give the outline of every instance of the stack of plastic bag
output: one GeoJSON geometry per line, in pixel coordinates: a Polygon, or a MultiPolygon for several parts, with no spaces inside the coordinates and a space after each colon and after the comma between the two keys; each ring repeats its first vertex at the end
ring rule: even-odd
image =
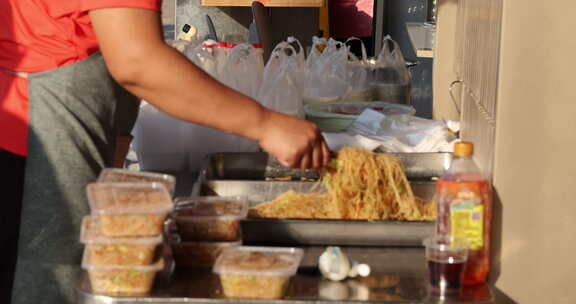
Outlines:
{"type": "Polygon", "coordinates": [[[330,133],[324,134],[331,149],[337,149],[343,146],[350,145],[371,150],[378,149],[382,151],[399,153],[451,152],[456,138],[449,130],[444,122],[406,115],[386,115],[370,109],[366,109],[361,114],[347,131],[347,133],[330,133]]]}

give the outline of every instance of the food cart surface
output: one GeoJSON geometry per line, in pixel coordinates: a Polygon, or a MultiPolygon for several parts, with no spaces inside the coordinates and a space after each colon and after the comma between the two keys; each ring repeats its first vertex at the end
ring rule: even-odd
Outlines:
{"type": "Polygon", "coordinates": [[[360,303],[364,302],[368,303],[514,303],[495,287],[488,285],[483,285],[471,288],[465,288],[460,298],[439,300],[428,295],[427,290],[425,257],[423,248],[344,247],[345,252],[353,259],[370,264],[372,271],[370,277],[351,279],[340,282],[334,282],[323,279],[316,267],[317,259],[325,247],[315,246],[305,248],[305,254],[297,275],[292,278],[290,286],[283,300],[228,299],[223,296],[218,277],[208,269],[177,268],[169,282],[165,282],[160,278],[151,294],[138,297],[117,297],[92,294],[87,276],[83,276],[78,292],[79,304],[146,303],[166,304],[171,303],[360,303]]]}
{"type": "MultiPolygon", "coordinates": [[[[170,280],[166,280],[164,276],[159,276],[151,293],[144,296],[132,296],[128,297],[97,295],[92,293],[88,276],[84,273],[78,287],[78,304],[109,304],[120,303],[124,304],[141,303],[169,304],[184,303],[365,303],[515,303],[495,287],[489,284],[464,289],[462,295],[456,299],[438,299],[428,295],[426,278],[427,274],[424,247],[385,247],[363,246],[343,246],[343,250],[351,259],[371,265],[371,275],[364,278],[349,279],[341,282],[333,282],[323,278],[317,268],[318,257],[325,250],[326,246],[297,246],[305,250],[298,272],[291,280],[286,296],[280,300],[228,299],[223,295],[218,276],[212,273],[210,269],[176,268],[170,280]]],[[[169,172],[177,177],[175,196],[188,196],[198,176],[194,174],[169,172]]],[[[244,241],[246,245],[266,245],[259,243],[252,243],[244,241]]]]}

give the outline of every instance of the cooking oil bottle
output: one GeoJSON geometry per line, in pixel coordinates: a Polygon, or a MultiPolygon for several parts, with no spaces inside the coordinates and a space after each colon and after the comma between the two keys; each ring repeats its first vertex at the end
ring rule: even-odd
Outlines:
{"type": "Polygon", "coordinates": [[[464,285],[474,285],[484,283],[487,278],[490,266],[490,246],[492,206],[491,186],[487,179],[481,174],[479,169],[472,159],[473,153],[473,144],[469,142],[460,142],[455,144],[452,161],[449,169],[436,184],[436,200],[438,208],[437,235],[465,239],[468,243],[469,249],[464,278],[464,285]]]}

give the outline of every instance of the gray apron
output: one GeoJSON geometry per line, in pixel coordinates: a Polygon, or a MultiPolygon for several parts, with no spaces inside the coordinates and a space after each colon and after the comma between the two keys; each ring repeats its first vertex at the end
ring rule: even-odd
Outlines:
{"type": "Polygon", "coordinates": [[[83,246],[79,242],[81,219],[90,212],[85,190],[87,184],[94,181],[102,168],[111,165],[116,135],[128,134],[136,118],[138,105],[137,100],[114,81],[108,72],[101,55],[97,53],[80,62],[53,70],[29,75],[29,138],[17,264],[12,300],[13,304],[34,303],[63,304],[76,302],[75,289],[78,284],[83,246]]]}

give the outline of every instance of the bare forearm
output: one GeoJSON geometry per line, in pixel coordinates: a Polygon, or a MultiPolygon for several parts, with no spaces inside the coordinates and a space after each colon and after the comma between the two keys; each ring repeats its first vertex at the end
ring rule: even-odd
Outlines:
{"type": "Polygon", "coordinates": [[[175,50],[164,43],[161,32],[160,16],[158,12],[140,9],[120,8],[108,8],[89,12],[106,64],[112,75],[119,83],[139,97],[147,100],[172,116],[257,140],[262,148],[278,158],[281,163],[287,166],[305,168],[319,168],[325,165],[329,158],[329,152],[316,125],[300,119],[267,110],[251,99],[222,85],[203,72],[175,50]]]}
{"type": "Polygon", "coordinates": [[[158,12],[134,9],[107,9],[94,11],[90,13],[106,63],[113,77],[122,85],[134,94],[146,100],[172,116],[257,140],[260,128],[268,116],[275,116],[272,112],[267,110],[251,99],[219,83],[198,68],[177,51],[162,41],[160,20],[158,12]]]}
{"type": "Polygon", "coordinates": [[[149,50],[149,56],[141,56],[148,59],[143,62],[133,62],[134,66],[138,67],[123,85],[134,94],[150,102],[165,112],[183,120],[194,122],[257,140],[257,130],[265,118],[270,113],[253,100],[235,91],[228,88],[210,77],[204,72],[196,67],[177,51],[168,46],[160,46],[153,50],[149,50]]]}

